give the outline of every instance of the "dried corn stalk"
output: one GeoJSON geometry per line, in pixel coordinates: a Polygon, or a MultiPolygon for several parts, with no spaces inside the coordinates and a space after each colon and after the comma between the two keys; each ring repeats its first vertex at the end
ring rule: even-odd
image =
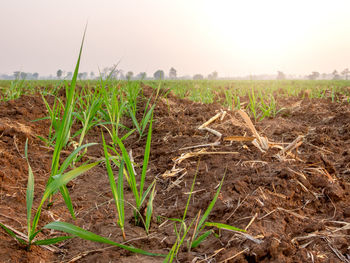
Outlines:
{"type": "Polygon", "coordinates": [[[261,152],[266,152],[269,148],[269,142],[267,138],[265,137],[261,137],[255,128],[251,120],[247,114],[247,113],[241,110],[238,110],[238,112],[242,118],[245,122],[246,126],[250,129],[256,139],[252,140],[252,144],[258,148],[261,152]]]}

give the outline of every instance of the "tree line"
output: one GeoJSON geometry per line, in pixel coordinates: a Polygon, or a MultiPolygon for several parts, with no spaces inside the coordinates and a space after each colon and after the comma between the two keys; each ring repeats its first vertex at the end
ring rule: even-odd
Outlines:
{"type": "MultiPolygon", "coordinates": [[[[348,80],[350,72],[348,68],[347,68],[340,72],[339,72],[336,70],[335,70],[330,73],[322,73],[322,74],[316,71],[311,72],[311,74],[305,76],[305,78],[310,80],[325,79],[339,80],[343,79],[344,80],[348,80]]],[[[276,79],[280,80],[287,79],[286,74],[281,71],[277,71],[277,75],[276,79]]]]}
{"type": "MultiPolygon", "coordinates": [[[[206,76],[206,77],[202,74],[195,74],[192,76],[178,76],[177,71],[174,67],[171,67],[167,76],[162,69],[159,69],[154,72],[152,76],[148,76],[146,72],[140,72],[136,74],[132,71],[124,71],[116,68],[116,64],[115,66],[105,68],[96,75],[93,71],[89,72],[80,72],[78,75],[78,79],[82,80],[93,79],[106,78],[108,77],[113,79],[128,80],[133,80],[154,79],[158,80],[165,79],[193,79],[198,80],[207,78],[208,79],[218,79],[218,73],[215,71],[206,76]]],[[[39,73],[31,73],[27,72],[15,71],[12,75],[8,75],[4,74],[0,75],[0,79],[20,79],[35,80],[39,79],[39,73]]],[[[67,72],[61,69],[58,69],[55,75],[51,75],[46,77],[41,77],[44,79],[68,79],[72,78],[73,73],[70,71],[67,72]]]]}
{"type": "MultiPolygon", "coordinates": [[[[140,72],[136,74],[132,71],[124,71],[116,68],[116,64],[115,66],[105,68],[96,75],[93,71],[89,72],[82,72],[78,74],[78,79],[82,80],[93,79],[106,78],[108,77],[113,79],[128,80],[137,80],[154,79],[158,80],[167,79],[190,79],[199,80],[206,79],[213,80],[218,79],[218,72],[214,71],[206,76],[202,74],[195,74],[192,76],[188,75],[184,76],[178,76],[177,71],[174,67],[171,67],[167,76],[164,71],[160,69],[157,70],[149,77],[146,72],[140,72]]],[[[321,73],[314,71],[307,75],[298,77],[287,75],[281,71],[277,71],[276,80],[291,79],[303,79],[316,80],[320,79],[333,80],[349,80],[350,70],[347,68],[341,71],[334,70],[330,73],[321,73]]],[[[0,79],[10,80],[17,79],[35,80],[39,79],[39,73],[35,72],[35,73],[16,71],[11,75],[0,74],[0,79]]],[[[73,73],[70,71],[67,72],[61,69],[58,69],[55,75],[45,76],[40,79],[68,79],[72,78],[73,73]]],[[[250,76],[233,78],[226,78],[229,79],[272,79],[274,75],[259,75],[255,76],[251,75],[250,76]]]]}

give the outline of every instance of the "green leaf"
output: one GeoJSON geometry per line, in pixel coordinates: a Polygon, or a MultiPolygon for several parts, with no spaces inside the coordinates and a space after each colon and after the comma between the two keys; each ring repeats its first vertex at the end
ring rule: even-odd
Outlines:
{"type": "Polygon", "coordinates": [[[173,262],[173,261],[175,254],[176,249],[178,244],[178,238],[173,245],[171,249],[164,260],[163,263],[169,263],[173,262]]]}
{"type": "Polygon", "coordinates": [[[144,192],[140,202],[140,208],[145,200],[146,200],[147,196],[152,188],[156,181],[155,179],[148,187],[146,191],[144,192]]]}
{"type": "Polygon", "coordinates": [[[33,221],[32,226],[33,231],[36,229],[41,212],[42,205],[43,205],[45,201],[49,198],[49,196],[63,186],[67,184],[67,183],[81,174],[87,171],[96,166],[100,162],[94,162],[94,163],[83,165],[62,175],[58,175],[54,177],[52,181],[47,186],[44,193],[40,203],[33,221]]]}
{"type": "Polygon", "coordinates": [[[107,148],[107,147],[103,133],[101,133],[102,135],[103,146],[104,150],[106,167],[109,180],[112,193],[115,203],[117,210],[119,221],[119,225],[123,232],[124,232],[124,215],[123,184],[123,162],[120,164],[118,180],[118,187],[117,187],[112,169],[110,162],[109,155],[107,148]],[[120,172],[122,173],[120,177],[120,172]]]}
{"type": "Polygon", "coordinates": [[[99,164],[99,162],[94,162],[94,163],[83,165],[68,172],[64,174],[54,176],[54,179],[46,188],[42,198],[41,203],[44,203],[49,196],[51,194],[61,187],[67,184],[67,183],[81,174],[89,170],[99,164]]]}
{"type": "Polygon", "coordinates": [[[144,156],[142,171],[141,175],[140,186],[140,195],[142,198],[144,185],[149,159],[151,146],[152,128],[153,118],[153,114],[150,121],[149,127],[146,144],[144,156]]]}
{"type": "Polygon", "coordinates": [[[197,227],[197,230],[194,236],[194,240],[196,240],[196,238],[200,231],[202,226],[207,219],[215,204],[221,190],[221,189],[223,182],[223,181],[225,177],[225,173],[222,179],[215,195],[213,199],[210,203],[208,207],[203,215],[200,220],[197,227]]]}
{"type": "Polygon", "coordinates": [[[141,133],[143,134],[144,131],[153,113],[153,111],[155,107],[155,105],[153,105],[146,115],[146,117],[145,115],[142,121],[142,128],[141,133]]]}
{"type": "Polygon", "coordinates": [[[192,242],[191,247],[191,248],[195,248],[202,242],[211,234],[213,233],[213,230],[210,230],[206,232],[197,238],[196,240],[192,242]]]}
{"type": "Polygon", "coordinates": [[[165,218],[168,220],[176,222],[183,223],[183,220],[178,218],[165,218]]]}
{"type": "Polygon", "coordinates": [[[129,179],[128,181],[134,196],[136,202],[136,206],[138,210],[140,207],[140,198],[139,193],[137,189],[136,180],[132,165],[130,158],[123,143],[122,142],[117,136],[116,139],[116,140],[122,152],[123,159],[125,162],[129,175],[129,179]]]}
{"type": "Polygon", "coordinates": [[[73,219],[76,219],[73,206],[69,193],[69,192],[66,186],[64,184],[61,188],[60,186],[60,191],[67,207],[73,219]]]}
{"type": "Polygon", "coordinates": [[[192,195],[194,189],[195,183],[199,168],[200,160],[199,160],[197,165],[196,172],[194,176],[190,191],[190,192],[186,205],[182,220],[183,221],[185,221],[187,213],[189,206],[189,205],[192,195]]]}
{"type": "Polygon", "coordinates": [[[131,130],[122,137],[121,140],[122,141],[126,140],[133,132],[134,134],[135,129],[133,129],[131,130]]]}
{"type": "Polygon", "coordinates": [[[73,236],[60,236],[62,237],[50,238],[51,239],[38,240],[34,242],[33,243],[33,244],[38,245],[48,245],[58,243],[65,240],[73,238],[73,236]]]}
{"type": "Polygon", "coordinates": [[[85,37],[87,27],[86,25],[84,32],[82,42],[80,48],[79,54],[75,69],[72,80],[70,86],[66,82],[66,104],[64,108],[64,111],[61,123],[60,122],[59,128],[57,132],[57,138],[52,161],[51,174],[50,179],[48,183],[52,182],[52,177],[56,175],[58,170],[59,165],[59,161],[62,148],[66,145],[70,135],[70,130],[72,123],[72,119],[74,104],[75,92],[76,82],[78,74],[81,56],[85,37]]]}
{"type": "Polygon", "coordinates": [[[34,120],[30,120],[30,122],[35,122],[43,120],[45,120],[49,119],[50,121],[50,117],[48,116],[40,118],[34,120]]]}
{"type": "Polygon", "coordinates": [[[28,167],[28,180],[26,192],[26,198],[27,218],[27,226],[28,236],[30,236],[31,232],[31,212],[33,203],[34,195],[34,177],[31,166],[30,166],[28,158],[28,139],[26,140],[25,149],[25,157],[27,161],[28,167]]]}
{"type": "Polygon", "coordinates": [[[62,174],[74,160],[76,155],[83,149],[94,145],[97,145],[97,143],[88,143],[76,148],[64,161],[60,167],[58,174],[62,174]]]}
{"type": "Polygon", "coordinates": [[[142,133],[142,132],[138,122],[133,112],[130,108],[129,106],[128,108],[129,114],[133,122],[133,123],[135,126],[141,137],[142,133]]]}
{"type": "Polygon", "coordinates": [[[26,241],[20,238],[11,230],[1,223],[0,222],[0,227],[1,227],[12,237],[22,244],[26,245],[27,243],[26,241]]]}
{"type": "Polygon", "coordinates": [[[41,229],[33,233],[29,236],[29,243],[33,242],[31,241],[35,239],[34,238],[43,230],[41,229]]]}
{"type": "MultiPolygon", "coordinates": [[[[118,197],[117,207],[120,212],[119,218],[122,223],[122,224],[124,228],[125,215],[124,210],[124,185],[123,181],[124,177],[124,164],[123,159],[120,164],[118,175],[117,195],[118,197]]],[[[124,229],[123,230],[124,232],[124,229]]]]}
{"type": "Polygon", "coordinates": [[[209,222],[205,222],[205,226],[214,227],[219,228],[217,229],[222,229],[234,231],[245,232],[247,231],[239,228],[233,227],[233,226],[221,223],[209,222]]]}
{"type": "Polygon", "coordinates": [[[38,138],[46,144],[47,144],[49,140],[48,140],[45,138],[39,135],[37,135],[37,139],[38,138]]]}
{"type": "Polygon", "coordinates": [[[147,233],[149,233],[149,230],[152,216],[153,210],[153,202],[155,194],[155,188],[156,184],[154,184],[153,189],[151,194],[147,205],[146,216],[145,228],[147,233]]]}
{"type": "Polygon", "coordinates": [[[134,253],[137,253],[145,255],[154,256],[160,256],[165,257],[166,255],[155,253],[148,252],[141,249],[117,243],[88,231],[81,228],[65,222],[52,222],[43,227],[45,228],[43,229],[51,229],[60,231],[74,235],[83,239],[101,243],[109,244],[117,247],[122,248],[134,253]]]}

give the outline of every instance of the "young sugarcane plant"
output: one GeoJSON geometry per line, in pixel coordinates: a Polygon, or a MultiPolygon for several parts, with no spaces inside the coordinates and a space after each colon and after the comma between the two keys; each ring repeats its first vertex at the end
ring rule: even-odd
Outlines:
{"type": "Polygon", "coordinates": [[[124,185],[123,181],[124,177],[123,170],[124,172],[124,165],[123,160],[119,165],[119,170],[117,184],[116,184],[114,176],[110,162],[110,157],[103,133],[102,134],[103,145],[104,151],[107,171],[109,179],[111,189],[112,193],[115,203],[118,215],[118,219],[117,223],[120,228],[121,228],[124,240],[126,239],[124,227],[125,223],[124,202],[124,188],[123,190],[124,185]]]}
{"type": "Polygon", "coordinates": [[[188,226],[188,228],[185,222],[186,217],[189,206],[189,205],[194,188],[195,183],[198,172],[199,163],[198,161],[197,169],[193,179],[190,191],[182,219],[172,218],[167,218],[170,220],[175,222],[174,225],[174,231],[176,235],[176,240],[168,254],[164,260],[163,263],[172,263],[177,254],[180,248],[184,242],[187,235],[192,226],[195,221],[195,217],[188,226]],[[176,226],[176,222],[180,222],[180,229],[178,230],[176,226]]]}
{"type": "Polygon", "coordinates": [[[254,89],[252,88],[251,92],[248,93],[249,101],[249,102],[248,106],[250,111],[253,116],[255,121],[256,121],[258,117],[257,112],[257,108],[258,106],[257,101],[255,95],[254,89]]]}
{"type": "Polygon", "coordinates": [[[146,104],[142,118],[140,122],[140,124],[137,120],[135,111],[133,111],[133,107],[129,106],[128,108],[129,114],[137,131],[139,134],[139,138],[140,140],[143,136],[148,123],[149,123],[151,115],[153,114],[153,111],[155,107],[155,104],[150,107],[149,108],[149,104],[151,99],[150,97],[146,104]],[[150,108],[149,110],[147,109],[150,108]]]}
{"type": "Polygon", "coordinates": [[[155,193],[154,189],[155,185],[155,180],[144,192],[144,186],[149,159],[150,153],[152,130],[153,114],[150,119],[145,149],[143,164],[140,181],[139,188],[138,188],[136,180],[136,176],[131,159],[121,139],[117,138],[116,137],[116,141],[122,153],[122,159],[127,169],[127,180],[134,196],[135,200],[135,209],[134,213],[135,223],[138,225],[143,221],[141,212],[141,208],[143,204],[151,190],[152,190],[147,206],[146,213],[145,228],[147,233],[149,232],[150,220],[152,215],[153,207],[153,200],[155,193]]]}
{"type": "Polygon", "coordinates": [[[190,250],[200,245],[206,238],[215,233],[212,229],[207,231],[206,230],[202,235],[202,231],[205,226],[211,227],[215,227],[219,229],[227,229],[227,230],[244,232],[246,231],[232,226],[220,223],[211,222],[207,222],[208,217],[214,206],[221,190],[221,189],[225,175],[223,177],[213,199],[207,208],[202,217],[201,216],[201,211],[198,212],[196,218],[192,219],[188,227],[185,222],[186,217],[189,206],[190,201],[194,187],[198,170],[197,166],[197,171],[194,177],[191,188],[190,192],[182,219],[172,218],[167,218],[170,220],[176,222],[181,223],[180,229],[178,230],[175,222],[174,226],[174,230],[177,238],[173,246],[167,256],[163,262],[168,263],[173,262],[174,259],[183,243],[191,228],[194,224],[194,228],[192,237],[188,240],[187,244],[188,250],[190,250]]]}
{"type": "MultiPolygon", "coordinates": [[[[113,86],[108,88],[106,84],[108,80],[101,80],[101,90],[102,94],[103,104],[102,104],[104,108],[100,110],[100,113],[104,122],[98,124],[102,126],[107,130],[111,137],[114,144],[119,136],[119,130],[121,126],[121,119],[126,109],[127,103],[124,99],[121,91],[119,86],[113,86]]],[[[128,134],[121,139],[127,138],[134,130],[131,130],[128,134]]]]}
{"type": "MultiPolygon", "coordinates": [[[[61,153],[63,149],[66,145],[70,137],[70,133],[73,122],[73,114],[75,106],[75,91],[78,74],[83,46],[86,32],[86,26],[85,28],[81,44],[78,58],[73,76],[70,85],[65,81],[66,91],[66,101],[63,115],[62,119],[59,123],[58,131],[57,129],[56,134],[56,139],[55,146],[53,154],[50,177],[48,181],[48,185],[52,182],[54,177],[63,173],[63,171],[69,166],[60,165],[60,159],[61,153]]],[[[75,218],[74,210],[69,194],[67,187],[63,184],[59,189],[70,212],[73,219],[75,218]]],[[[76,150],[82,150],[88,146],[80,146],[73,152],[78,153],[76,150]]],[[[50,195],[50,199],[54,193],[53,191],[50,195]]],[[[69,161],[72,163],[74,159],[69,161]]]]}
{"type": "MultiPolygon", "coordinates": [[[[27,239],[25,240],[19,237],[12,231],[1,223],[0,226],[9,234],[16,239],[22,244],[26,245],[26,248],[29,250],[32,244],[41,245],[45,245],[59,242],[66,239],[72,237],[60,237],[51,239],[47,239],[35,241],[35,237],[43,230],[41,229],[37,231],[37,227],[39,222],[43,204],[54,192],[61,188],[65,185],[71,180],[83,173],[89,170],[98,164],[98,162],[81,166],[75,169],[63,174],[59,174],[53,178],[50,183],[48,183],[33,220],[32,219],[32,209],[34,197],[34,175],[28,159],[27,148],[28,150],[28,144],[26,141],[25,150],[25,156],[27,161],[28,167],[28,180],[26,194],[27,221],[27,239]]],[[[63,166],[67,165],[70,162],[68,161],[73,159],[76,152],[73,152],[64,162],[63,166]]]]}
{"type": "MultiPolygon", "coordinates": [[[[139,123],[136,117],[137,109],[137,99],[136,95],[139,95],[141,88],[140,86],[130,86],[130,83],[128,87],[128,92],[132,92],[133,96],[127,96],[127,103],[128,101],[127,108],[130,116],[136,129],[139,134],[139,140],[143,137],[148,123],[150,122],[150,119],[153,114],[154,109],[156,105],[160,90],[161,86],[159,85],[156,89],[151,96],[147,101],[143,112],[142,118],[139,123]],[[154,104],[152,105],[151,106],[151,101],[153,97],[154,96],[154,104]],[[157,95],[153,96],[154,92],[157,95]]],[[[165,95],[169,92],[171,91],[168,91],[165,95]]]]}
{"type": "MultiPolygon", "coordinates": [[[[85,137],[88,131],[99,123],[99,119],[96,119],[97,114],[100,109],[102,104],[102,100],[99,92],[95,91],[94,93],[89,93],[83,86],[80,96],[78,97],[77,104],[80,106],[74,114],[77,120],[81,123],[82,127],[72,136],[72,139],[79,135],[79,141],[75,144],[75,148],[80,147],[83,143],[85,137]]],[[[87,149],[79,155],[75,161],[74,159],[74,163],[78,162],[86,153],[87,149]]]]}
{"type": "Polygon", "coordinates": [[[62,102],[59,98],[55,96],[54,103],[52,107],[51,108],[49,104],[43,95],[42,94],[42,98],[48,112],[48,116],[34,120],[33,122],[38,121],[49,119],[51,124],[50,123],[48,138],[43,137],[39,135],[37,137],[41,140],[49,147],[53,145],[57,135],[57,131],[59,130],[60,122],[60,117],[61,111],[64,106],[62,102]]]}
{"type": "MultiPolygon", "coordinates": [[[[44,192],[34,217],[32,221],[32,209],[34,197],[34,175],[28,159],[27,148],[27,143],[26,141],[25,154],[28,166],[28,180],[26,194],[27,222],[27,237],[25,238],[19,236],[13,231],[3,224],[1,222],[0,225],[6,232],[20,243],[25,246],[27,250],[30,250],[32,245],[48,245],[57,243],[70,238],[78,237],[83,239],[112,245],[136,253],[152,256],[165,256],[165,255],[148,252],[137,248],[117,243],[108,239],[88,231],[69,223],[56,221],[45,225],[44,227],[38,230],[38,225],[43,205],[48,198],[56,191],[81,174],[96,166],[100,162],[96,162],[89,164],[85,164],[66,173],[55,176],[47,186],[44,192]],[[36,240],[37,235],[42,232],[43,229],[49,229],[61,231],[70,234],[70,236],[62,236],[46,239],[36,240]]],[[[73,160],[78,151],[75,151],[65,160],[65,164],[69,163],[68,159],[73,160]]]]}
{"type": "Polygon", "coordinates": [[[207,222],[208,217],[212,210],[220,193],[221,189],[225,176],[226,175],[224,175],[213,199],[210,203],[206,210],[201,218],[200,217],[200,211],[198,214],[198,219],[200,218],[199,222],[197,223],[196,223],[193,235],[190,241],[188,246],[189,250],[196,247],[206,239],[209,235],[214,234],[214,230],[209,230],[205,232],[202,235],[201,233],[205,226],[210,226],[215,227],[219,229],[225,229],[243,232],[247,232],[246,231],[232,226],[221,223],[211,222],[207,222]]]}
{"type": "Polygon", "coordinates": [[[25,88],[24,90],[25,79],[23,78],[21,79],[19,75],[15,80],[11,81],[10,86],[4,90],[3,99],[1,99],[5,101],[12,100],[19,98],[23,93],[24,95],[25,88]]]}

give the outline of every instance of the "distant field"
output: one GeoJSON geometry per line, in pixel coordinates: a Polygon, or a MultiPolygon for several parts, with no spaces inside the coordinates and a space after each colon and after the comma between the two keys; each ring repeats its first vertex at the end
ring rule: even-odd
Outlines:
{"type": "MultiPolygon", "coordinates": [[[[265,117],[272,117],[276,115],[280,107],[278,102],[280,98],[296,97],[321,98],[331,97],[332,102],[349,102],[350,88],[350,80],[245,80],[146,80],[144,81],[109,81],[109,85],[116,86],[127,86],[129,82],[136,86],[146,85],[155,89],[160,88],[164,90],[170,91],[180,99],[188,99],[196,102],[207,103],[218,103],[230,109],[247,109],[248,113],[256,120],[262,119],[265,117]]],[[[14,81],[0,80],[0,100],[6,100],[18,97],[23,94],[32,94],[39,91],[46,93],[51,93],[63,86],[63,81],[55,80],[19,81],[14,81]]],[[[77,83],[78,86],[84,86],[92,88],[96,86],[100,86],[100,80],[84,80],[77,83]]]]}

